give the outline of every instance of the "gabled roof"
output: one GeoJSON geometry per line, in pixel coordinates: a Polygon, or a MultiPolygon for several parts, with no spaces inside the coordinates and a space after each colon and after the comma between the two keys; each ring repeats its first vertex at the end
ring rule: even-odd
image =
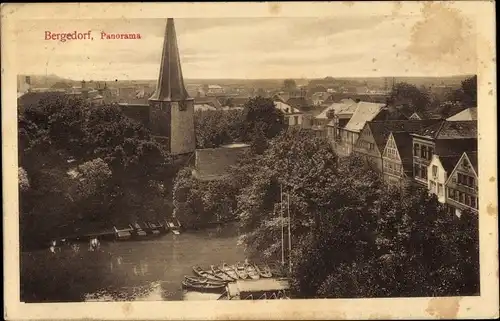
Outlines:
{"type": "Polygon", "coordinates": [[[460,164],[461,164],[463,160],[467,159],[473,168],[476,175],[476,178],[478,178],[478,171],[477,156],[477,152],[464,152],[456,163],[447,180],[445,184],[446,185],[447,185],[449,180],[452,178],[453,174],[456,170],[459,165],[460,164]]]}
{"type": "Polygon", "coordinates": [[[429,137],[435,139],[460,139],[477,138],[477,121],[442,121],[430,126],[422,131],[420,135],[429,137]]]}
{"type": "Polygon", "coordinates": [[[405,114],[398,110],[388,110],[390,109],[384,107],[373,120],[374,121],[381,121],[402,120],[407,120],[410,118],[405,115],[405,114]]]}
{"type": "Polygon", "coordinates": [[[413,158],[412,143],[412,139],[411,135],[407,132],[391,132],[392,135],[396,144],[400,158],[402,163],[403,169],[405,173],[413,173],[413,158]]]}
{"type": "Polygon", "coordinates": [[[474,108],[468,108],[446,119],[448,121],[477,121],[477,107],[472,107],[474,108]]]}
{"type": "Polygon", "coordinates": [[[357,102],[357,108],[353,115],[347,124],[346,123],[345,129],[351,131],[355,132],[359,132],[364,126],[367,121],[371,121],[380,111],[384,105],[384,104],[364,102],[357,102]]]}
{"type": "Polygon", "coordinates": [[[348,114],[352,115],[356,111],[357,107],[358,106],[356,102],[350,99],[344,99],[339,103],[334,103],[332,104],[328,107],[323,110],[320,114],[316,116],[316,118],[321,119],[328,119],[327,115],[330,110],[334,111],[335,115],[348,115],[348,114]]]}
{"type": "Polygon", "coordinates": [[[370,121],[365,124],[370,128],[370,130],[379,149],[382,151],[385,147],[388,138],[391,132],[419,133],[422,129],[437,121],[431,120],[394,120],[392,121],[370,121]]]}
{"type": "Polygon", "coordinates": [[[149,100],[162,101],[180,101],[189,99],[189,96],[184,84],[180,60],[173,18],[168,18],[166,26],[162,54],[159,76],[156,90],[149,100]]]}
{"type": "Polygon", "coordinates": [[[460,155],[439,156],[438,156],[436,155],[438,158],[446,173],[451,174],[451,172],[454,168],[461,157],[460,155]]]}
{"type": "Polygon", "coordinates": [[[465,152],[465,153],[467,156],[477,175],[478,175],[478,159],[477,152],[465,152]]]}

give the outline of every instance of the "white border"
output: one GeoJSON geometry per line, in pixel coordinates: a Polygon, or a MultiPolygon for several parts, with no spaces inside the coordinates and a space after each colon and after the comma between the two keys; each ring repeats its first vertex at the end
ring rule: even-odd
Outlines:
{"type": "Polygon", "coordinates": [[[483,1],[461,1],[443,4],[458,8],[477,22],[478,40],[477,44],[478,62],[478,100],[482,107],[478,109],[479,125],[479,164],[480,170],[479,181],[480,249],[481,297],[368,299],[242,301],[156,302],[104,303],[26,304],[19,303],[18,195],[16,98],[17,74],[14,63],[15,59],[16,36],[13,32],[13,21],[23,19],[116,19],[183,17],[297,17],[343,16],[381,14],[419,14],[422,4],[417,2],[401,3],[348,2],[324,3],[192,3],[148,4],[141,3],[29,4],[3,4],[1,8],[2,56],[2,119],[4,235],[4,285],[5,319],[121,319],[125,320],[148,319],[316,319],[389,319],[440,318],[498,318],[498,258],[496,146],[496,68],[494,3],[483,1]]]}

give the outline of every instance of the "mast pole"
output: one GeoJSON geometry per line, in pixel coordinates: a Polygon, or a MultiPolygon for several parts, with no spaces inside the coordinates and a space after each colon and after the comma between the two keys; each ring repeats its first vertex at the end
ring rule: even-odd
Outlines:
{"type": "Polygon", "coordinates": [[[285,262],[284,255],[284,225],[283,221],[284,217],[283,212],[283,198],[282,183],[280,186],[280,200],[281,198],[280,207],[280,212],[281,230],[281,250],[282,266],[283,266],[285,262]]]}
{"type": "Polygon", "coordinates": [[[291,223],[290,206],[290,202],[289,193],[287,193],[288,212],[288,232],[289,258],[289,268],[290,274],[292,271],[292,266],[291,268],[292,263],[291,248],[291,223]]]}

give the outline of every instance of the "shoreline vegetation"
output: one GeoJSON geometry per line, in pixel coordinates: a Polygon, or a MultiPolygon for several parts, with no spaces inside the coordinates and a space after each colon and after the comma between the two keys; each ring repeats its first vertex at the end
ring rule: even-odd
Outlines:
{"type": "MultiPolygon", "coordinates": [[[[250,141],[252,147],[225,179],[217,181],[201,182],[192,177],[190,168],[175,168],[170,156],[153,139],[147,129],[125,117],[116,106],[110,105],[95,107],[79,100],[58,97],[48,99],[19,111],[20,220],[21,248],[26,250],[29,244],[56,237],[78,225],[126,226],[132,222],[161,220],[174,217],[187,229],[200,228],[208,222],[237,217],[241,241],[250,261],[280,261],[283,256],[292,262],[291,282],[293,298],[337,298],[477,295],[479,291],[479,248],[477,216],[465,212],[460,218],[449,214],[442,204],[424,190],[411,187],[402,191],[387,188],[376,173],[366,168],[358,157],[339,158],[326,140],[308,132],[286,127],[282,113],[275,108],[272,100],[259,97],[249,100],[241,112],[207,111],[196,115],[195,124],[197,148],[209,148],[236,141],[250,141]],[[289,199],[291,217],[281,216],[280,198],[282,190],[289,199]],[[290,239],[293,246],[282,249],[282,226],[290,226],[283,236],[290,239]]],[[[74,284],[76,291],[67,300],[77,300],[78,285],[89,281],[84,277],[79,280],[78,264],[70,258],[62,258],[59,266],[64,272],[51,281],[43,276],[45,266],[32,266],[29,260],[22,261],[22,284],[45,286],[46,281],[51,284],[46,295],[57,292],[57,284],[74,284]]],[[[33,286],[31,291],[41,291],[39,287],[33,286]]],[[[97,262],[92,268],[101,269],[97,262]]],[[[46,300],[36,295],[37,300],[46,300]]]]}

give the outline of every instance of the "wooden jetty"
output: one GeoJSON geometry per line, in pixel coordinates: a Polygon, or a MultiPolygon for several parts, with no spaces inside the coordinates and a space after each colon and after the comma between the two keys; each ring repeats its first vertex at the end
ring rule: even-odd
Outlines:
{"type": "Polygon", "coordinates": [[[259,298],[269,298],[274,296],[278,298],[282,297],[286,299],[286,294],[290,287],[289,280],[284,278],[280,279],[272,278],[262,278],[264,279],[252,280],[238,280],[235,282],[228,284],[226,288],[227,298],[230,300],[238,300],[250,298],[252,299],[259,298]]]}

